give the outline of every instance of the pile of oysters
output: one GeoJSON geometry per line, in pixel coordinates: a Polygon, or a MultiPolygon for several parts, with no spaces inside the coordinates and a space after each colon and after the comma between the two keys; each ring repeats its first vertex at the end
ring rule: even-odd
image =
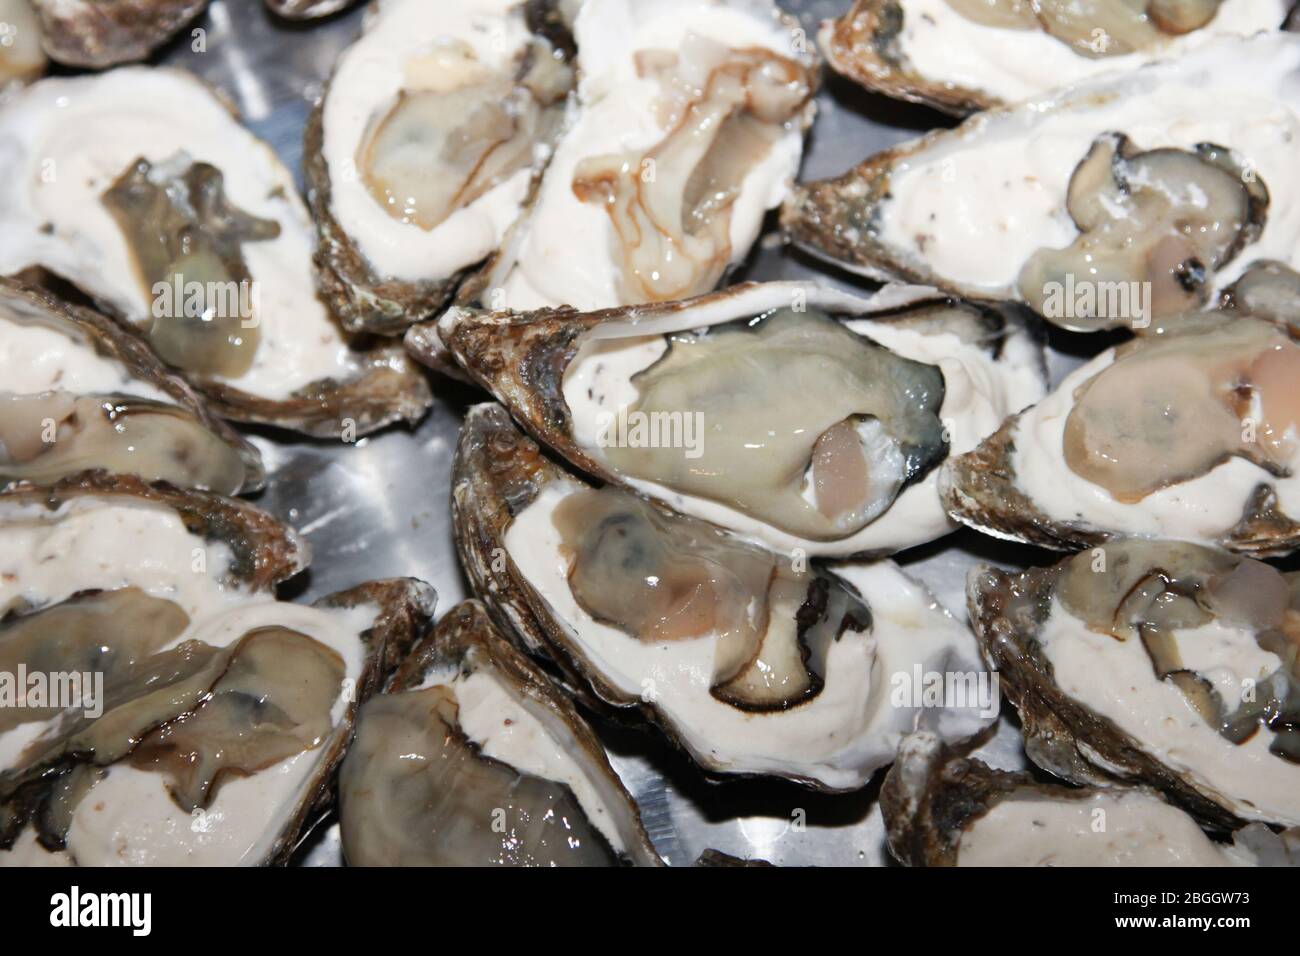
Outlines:
{"type": "MultiPolygon", "coordinates": [[[[667,853],[606,753],[601,734],[626,725],[667,740],[706,781],[776,777],[791,792],[858,793],[876,782],[888,851],[905,865],[1287,865],[1300,861],[1300,577],[1286,560],[1300,543],[1300,52],[1284,0],[1034,0],[855,0],[815,31],[775,0],[370,0],[358,35],[329,68],[303,128],[303,199],[294,174],[238,117],[227,94],[188,71],[145,63],[225,9],[199,0],[0,0],[0,151],[0,865],[253,865],[289,863],[331,822],[350,865],[636,865],[753,863],[710,850],[696,862],[667,853]],[[350,445],[382,430],[412,430],[446,394],[473,394],[447,467],[456,553],[473,597],[446,610],[416,577],[364,580],[309,604],[291,597],[312,559],[304,535],[254,502],[278,477],[269,452],[291,437],[350,445]],[[893,96],[960,117],[826,180],[797,181],[827,81],[838,96],[893,96]],[[905,566],[961,548],[1013,559],[970,571],[965,614],[951,614],[905,566]],[[764,237],[823,267],[813,280],[739,281],[764,237]]],[[[276,19],[329,18],[345,0],[266,0],[276,19]]]]}

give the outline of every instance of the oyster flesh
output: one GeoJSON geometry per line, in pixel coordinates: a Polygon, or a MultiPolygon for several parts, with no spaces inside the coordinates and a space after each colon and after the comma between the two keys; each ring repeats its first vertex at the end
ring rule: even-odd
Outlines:
{"type": "Polygon", "coordinates": [[[956,115],[1027,100],[1105,72],[1134,69],[1158,59],[1174,59],[1220,36],[1249,36],[1260,31],[1279,29],[1291,5],[1287,0],[1093,0],[1078,5],[1053,0],[859,0],[839,19],[824,21],[818,37],[821,48],[833,69],[873,90],[905,100],[923,103],[956,115]]]}
{"type": "Polygon", "coordinates": [[[90,310],[67,306],[43,292],[0,277],[0,364],[7,372],[0,394],[0,489],[15,482],[49,484],[82,470],[101,469],[227,494],[258,490],[263,483],[263,465],[255,448],[209,412],[191,388],[165,368],[143,343],[108,319],[90,310]]]}
{"type": "Polygon", "coordinates": [[[619,708],[639,707],[705,769],[719,774],[776,775],[829,791],[857,789],[891,759],[900,735],[924,725],[951,739],[969,738],[986,728],[998,710],[966,632],[917,584],[889,562],[824,568],[759,549],[696,519],[676,514],[611,484],[598,489],[561,470],[518,430],[502,407],[486,403],[468,412],[453,468],[453,521],[460,558],[474,588],[502,627],[512,629],[527,648],[551,656],[575,689],[588,685],[599,700],[619,708]],[[953,684],[954,694],[934,693],[935,677],[953,684]]]}
{"type": "Polygon", "coordinates": [[[1209,305],[1255,261],[1269,259],[1295,267],[1300,261],[1300,202],[1293,170],[1300,159],[1300,110],[1288,88],[1300,66],[1300,35],[1272,32],[1247,39],[1221,38],[1179,59],[1082,82],[1046,99],[980,114],[954,130],[936,132],[877,154],[842,176],[800,186],[783,209],[782,224],[790,240],[867,275],[926,283],[965,297],[1022,301],[1053,323],[1079,332],[1122,326],[1138,329],[1209,305]],[[1212,82],[1217,95],[1208,100],[1201,93],[1212,82]]]}
{"type": "Polygon", "coordinates": [[[0,497],[0,663],[9,705],[0,711],[0,865],[74,863],[82,865],[248,865],[283,861],[330,801],[330,781],[350,738],[356,707],[383,683],[432,618],[433,591],[416,580],[373,581],[306,606],[275,601],[270,589],[305,563],[305,552],[291,532],[250,506],[196,492],[152,489],[130,479],[98,479],[0,497]]]}
{"type": "Polygon", "coordinates": [[[567,96],[573,85],[572,40],[562,26],[555,30],[554,3],[535,0],[382,0],[368,8],[363,35],[343,53],[307,127],[305,146],[308,192],[319,234],[316,256],[323,292],[347,329],[393,333],[434,314],[449,300],[463,275],[494,251],[522,208],[559,132],[567,96]]]}
{"type": "Polygon", "coordinates": [[[208,0],[30,0],[39,16],[44,49],[50,58],[66,66],[96,69],[142,60],[176,34],[206,9],[208,0]]]}
{"type": "Polygon", "coordinates": [[[315,290],[311,267],[312,225],[294,190],[293,177],[266,145],[240,126],[222,99],[193,75],[173,69],[128,67],[91,77],[38,80],[0,108],[0,205],[6,209],[6,227],[0,235],[0,275],[38,268],[63,279],[94,299],[106,313],[141,330],[161,357],[201,390],[222,417],[294,428],[317,436],[359,435],[393,421],[419,419],[431,401],[426,381],[395,347],[362,352],[349,347],[315,290]]]}
{"type": "Polygon", "coordinates": [[[1158,789],[1208,825],[1232,830],[1249,820],[1288,827],[1300,824],[1300,724],[1296,668],[1300,578],[1255,560],[1196,545],[1136,538],[1112,541],[1049,567],[1013,574],[985,567],[972,570],[968,583],[969,613],[984,655],[1000,675],[1002,687],[1020,713],[1028,755],[1038,765],[1076,784],[1144,783],[1158,789]]]}
{"type": "MultiPolygon", "coordinates": [[[[527,430],[585,472],[619,484],[775,550],[827,556],[882,555],[936,538],[953,529],[937,498],[934,469],[951,452],[974,447],[1009,412],[1035,401],[1044,389],[1040,347],[1015,310],[966,305],[921,289],[890,289],[866,300],[815,283],[746,284],[684,302],[584,314],[566,310],[487,314],[454,307],[438,322],[435,349],[446,346],[468,373],[501,400],[527,430]]],[[[422,326],[408,334],[408,345],[422,359],[427,353],[422,326]]]]}
{"type": "Polygon", "coordinates": [[[891,853],[902,862],[915,866],[1300,866],[1300,848],[1295,830],[1278,835],[1260,823],[1236,831],[1232,844],[1214,842],[1191,817],[1147,787],[1072,787],[1043,783],[1029,773],[1014,773],[993,769],[976,759],[960,756],[931,733],[921,731],[905,739],[881,791],[881,802],[891,853]]]}
{"type": "Polygon", "coordinates": [[[35,79],[46,70],[47,61],[42,45],[39,19],[30,0],[0,0],[0,98],[5,97],[11,91],[35,79]]]}
{"type": "Polygon", "coordinates": [[[1262,556],[1286,554],[1300,544],[1300,498],[1297,385],[1300,380],[1300,347],[1279,325],[1250,315],[1228,312],[1183,319],[1176,332],[1135,339],[1106,351],[1074,371],[1043,401],[1008,420],[975,450],[947,461],[938,477],[939,493],[953,518],[993,535],[1064,549],[1088,547],[1122,534],[1176,538],[1262,556]]]}
{"type": "Polygon", "coordinates": [[[355,865],[501,865],[524,866],[612,865],[622,861],[659,865],[635,804],[609,763],[602,745],[562,691],[498,632],[480,602],[468,601],[453,608],[407,657],[386,693],[373,697],[360,708],[354,741],[339,773],[341,840],[348,863],[355,865]]]}

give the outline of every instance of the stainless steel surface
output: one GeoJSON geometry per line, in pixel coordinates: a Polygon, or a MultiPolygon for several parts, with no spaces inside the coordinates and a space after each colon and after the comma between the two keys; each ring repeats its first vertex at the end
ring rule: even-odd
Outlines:
{"type": "MultiPolygon", "coordinates": [[[[467,594],[451,542],[448,500],[450,460],[464,407],[482,397],[467,388],[436,379],[437,402],[431,414],[414,430],[393,430],[350,444],[288,439],[283,434],[259,433],[253,437],[266,457],[271,481],[257,503],[301,529],[315,555],[309,574],[294,586],[295,596],[308,599],[371,577],[416,575],[436,586],[443,611],[467,594]]],[[[652,732],[601,726],[613,762],[642,807],[649,832],[662,853],[673,863],[690,863],[705,847],[782,864],[887,864],[876,798],[880,780],[861,792],[842,796],[818,795],[784,782],[710,782],[652,732]]],[[[252,129],[270,142],[290,167],[300,171],[302,126],[337,55],[360,31],[361,7],[317,24],[297,25],[274,20],[259,0],[215,0],[197,26],[202,35],[184,35],[163,55],[163,62],[196,72],[229,94],[252,129]]],[[[802,177],[815,178],[840,172],[872,152],[945,122],[938,114],[866,94],[845,82],[828,76],[802,177]]],[[[899,557],[900,563],[927,583],[945,606],[962,618],[965,572],[979,559],[1015,566],[1033,553],[964,531],[899,557]]],[[[770,231],[742,275],[754,279],[817,277],[840,284],[851,282],[783,248],[770,231]]],[[[1007,767],[1023,765],[1018,733],[1006,719],[984,749],[989,761],[1007,767]]],[[[326,825],[310,839],[298,857],[304,865],[335,865],[340,861],[336,828],[326,825]]],[[[819,20],[842,12],[849,0],[782,0],[782,5],[799,16],[811,37],[819,20]]],[[[1078,360],[1058,349],[1050,357],[1055,380],[1078,360]]]]}

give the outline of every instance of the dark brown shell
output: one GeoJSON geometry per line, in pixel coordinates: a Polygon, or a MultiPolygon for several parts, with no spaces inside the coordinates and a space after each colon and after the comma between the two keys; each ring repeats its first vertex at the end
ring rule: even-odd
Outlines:
{"type": "Polygon", "coordinates": [[[471,649],[476,649],[521,693],[549,712],[569,729],[582,750],[583,758],[611,783],[614,792],[622,796],[624,816],[635,837],[633,846],[629,848],[629,859],[637,865],[662,865],[661,860],[644,828],[637,805],[609,763],[604,747],[568,697],[540,668],[511,644],[494,624],[485,606],[477,600],[469,600],[457,605],[444,614],[430,635],[419,642],[401,665],[388,690],[395,693],[419,686],[428,672],[441,666],[463,666],[471,649]]]}
{"type": "Polygon", "coordinates": [[[1002,105],[1002,101],[991,94],[951,84],[931,81],[914,71],[898,47],[898,37],[903,27],[904,14],[900,0],[856,0],[852,7],[838,19],[825,21],[819,34],[820,46],[830,66],[838,73],[869,89],[894,98],[930,106],[952,115],[959,116],[1002,105]]]}
{"type": "Polygon", "coordinates": [[[46,292],[16,279],[0,277],[0,300],[19,300],[46,314],[52,324],[66,328],[79,339],[84,338],[97,353],[111,358],[124,366],[132,376],[161,390],[192,415],[202,427],[236,450],[245,467],[245,479],[238,493],[249,493],[262,489],[266,480],[260,453],[237,432],[211,413],[206,404],[191,386],[165,366],[144,341],[106,317],[90,309],[67,304],[46,292]]]}
{"type": "Polygon", "coordinates": [[[43,47],[51,59],[68,66],[97,69],[144,59],[206,9],[208,0],[32,0],[41,20],[43,47]]]}
{"type": "MultiPolygon", "coordinates": [[[[1076,520],[1057,520],[1046,515],[1019,489],[1013,460],[1015,448],[1013,434],[1022,413],[1009,417],[1000,428],[972,451],[950,459],[942,467],[938,488],[946,510],[953,519],[988,534],[1059,550],[1077,550],[1098,546],[1117,534],[1076,520]]],[[[1275,490],[1265,483],[1255,487],[1239,522],[1215,543],[1228,550],[1258,558],[1285,555],[1300,546],[1300,525],[1279,510],[1275,490]]]]}
{"type": "Polygon", "coordinates": [[[968,614],[982,651],[990,667],[999,673],[1002,690],[1019,711],[1027,753],[1036,765],[1072,783],[1105,786],[1120,782],[1149,784],[1209,826],[1231,831],[1246,823],[1208,794],[1199,791],[1170,768],[1145,751],[1137,741],[1110,721],[1068,696],[1056,683],[1053,670],[1034,634],[1042,622],[1008,614],[1013,592],[1019,602],[1040,597],[1045,604],[1055,578],[1052,569],[1031,569],[1017,576],[986,566],[972,569],[967,586],[968,614]]]}

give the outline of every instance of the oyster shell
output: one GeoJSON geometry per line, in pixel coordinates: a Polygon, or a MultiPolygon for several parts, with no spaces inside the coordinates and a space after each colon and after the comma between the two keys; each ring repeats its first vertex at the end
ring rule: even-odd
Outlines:
{"type": "Polygon", "coordinates": [[[1189,815],[1164,800],[1157,792],[1144,787],[1072,787],[1045,783],[1031,774],[996,770],[976,759],[961,756],[927,731],[906,737],[880,793],[890,850],[898,860],[913,866],[1243,866],[1295,865],[1300,862],[1300,848],[1293,833],[1277,835],[1259,823],[1237,832],[1231,844],[1212,842],[1189,815]]]}
{"type": "Polygon", "coordinates": [[[607,760],[603,747],[566,696],[532,663],[501,636],[478,601],[467,601],[451,609],[405,660],[386,693],[371,698],[359,711],[355,740],[339,772],[341,838],[348,863],[359,865],[606,865],[624,861],[653,866],[661,863],[642,825],[637,807],[607,760]],[[413,754],[421,755],[420,771],[413,770],[413,754]]]}
{"type": "Polygon", "coordinates": [[[206,9],[208,0],[31,0],[39,16],[44,48],[50,58],[67,66],[98,69],[144,59],[206,9]]]}
{"type": "Polygon", "coordinates": [[[498,309],[531,309],[568,304],[584,310],[679,299],[712,290],[727,271],[742,261],[757,238],[766,212],[780,203],[798,169],[805,132],[812,122],[819,63],[797,24],[768,0],[630,0],[582,5],[573,21],[581,78],[574,107],[528,212],[515,225],[491,263],[462,290],[461,301],[498,309]]]}
{"type": "Polygon", "coordinates": [[[39,20],[30,0],[0,0],[0,98],[4,97],[17,88],[35,79],[46,70],[47,61],[42,44],[39,20]]]}
{"type": "Polygon", "coordinates": [[[514,425],[503,408],[487,403],[468,412],[453,468],[453,519],[458,550],[472,585],[500,626],[513,630],[525,647],[553,658],[575,688],[589,685],[599,699],[618,708],[639,707],[706,770],[722,774],[772,775],[831,791],[861,788],[890,759],[902,734],[919,726],[933,727],[948,740],[974,736],[996,715],[996,702],[977,700],[982,670],[971,652],[967,634],[922,588],[889,562],[822,569],[769,553],[612,486],[597,490],[554,466],[514,425]],[[911,695],[912,681],[934,673],[960,676],[966,689],[950,699],[911,695]]]}
{"type": "Polygon", "coordinates": [[[367,9],[364,34],[341,55],[323,96],[309,119],[304,146],[308,193],[319,235],[316,257],[323,292],[346,328],[391,334],[442,309],[467,271],[481,263],[497,246],[521,210],[557,136],[573,77],[570,37],[554,34],[554,3],[535,0],[383,0],[367,9]]]}
{"type": "Polygon", "coordinates": [[[1186,543],[1126,539],[1069,557],[1052,567],[1013,574],[977,567],[968,580],[969,614],[987,661],[999,672],[1003,689],[1020,713],[1029,757],[1038,765],[1074,783],[1106,786],[1118,781],[1148,783],[1209,825],[1233,830],[1248,820],[1293,827],[1300,819],[1300,747],[1294,722],[1296,578],[1257,561],[1186,543]]]}
{"type": "Polygon", "coordinates": [[[866,275],[926,283],[969,298],[1022,300],[1054,323],[1083,332],[1120,325],[1138,327],[1210,304],[1253,262],[1269,258],[1295,267],[1300,257],[1300,224],[1291,171],[1300,155],[1300,115],[1286,87],[1300,63],[1300,35],[1273,32],[1246,39],[1219,39],[1179,59],[1082,82],[1046,99],[980,114],[953,131],[938,131],[873,156],[843,176],[800,186],[782,210],[782,224],[790,240],[866,275]],[[1207,102],[1201,92],[1209,82],[1217,94],[1207,102]]]}
{"type": "Polygon", "coordinates": [[[3,584],[0,590],[0,655],[7,675],[25,675],[18,706],[5,709],[0,730],[0,865],[30,863],[231,865],[282,862],[329,802],[331,776],[350,738],[355,708],[382,684],[431,619],[434,595],[426,585],[409,579],[370,582],[306,606],[274,601],[274,584],[301,568],[307,557],[294,534],[251,506],[219,497],[103,477],[0,498],[3,584]]]}
{"type": "Polygon", "coordinates": [[[485,314],[455,307],[439,322],[431,345],[422,326],[408,334],[407,343],[421,360],[445,344],[470,376],[502,400],[528,431],[586,473],[614,482],[779,551],[838,557],[885,554],[941,536],[953,528],[936,497],[934,468],[951,450],[969,449],[1007,413],[1037,399],[1044,384],[1039,346],[1016,311],[955,303],[922,289],[892,289],[866,300],[813,283],[746,284],[684,302],[583,314],[568,310],[485,314]]]}
{"type": "Polygon", "coordinates": [[[1122,534],[1176,538],[1261,556],[1286,554],[1300,544],[1300,503],[1292,407],[1300,350],[1282,329],[1262,319],[1228,313],[1185,320],[1177,333],[1140,338],[1105,351],[1067,376],[1055,391],[1037,405],[1011,417],[975,450],[947,461],[938,478],[939,491],[951,517],[991,534],[1060,549],[1090,547],[1122,534]]]}
{"type": "Polygon", "coordinates": [[[822,23],[818,42],[829,64],[841,74],[871,89],[900,99],[921,103],[958,115],[1031,99],[1105,72],[1131,70],[1155,60],[1177,58],[1220,36],[1247,36],[1281,26],[1291,5],[1287,0],[1216,0],[1186,4],[1212,13],[1212,19],[1191,29],[1164,29],[1145,9],[1134,18],[1132,4],[1107,0],[1089,4],[1076,26],[1077,38],[1059,36],[1056,25],[1079,15],[1062,4],[1049,2],[945,0],[857,0],[843,16],[822,23]]]}
{"type": "Polygon", "coordinates": [[[432,401],[425,380],[396,348],[361,350],[350,348],[314,290],[310,259],[312,228],[289,174],[266,145],[239,126],[224,102],[197,78],[180,70],[125,68],[93,77],[45,79],[27,88],[0,109],[0,204],[9,211],[0,244],[0,274],[38,267],[73,284],[114,317],[141,330],[169,364],[180,369],[223,417],[284,426],[319,436],[362,434],[396,420],[417,420],[432,401]]]}
{"type": "Polygon", "coordinates": [[[67,306],[43,292],[0,277],[0,362],[8,371],[0,397],[0,487],[19,481],[47,484],[82,470],[103,469],[229,494],[260,489],[265,473],[257,450],[212,414],[188,385],[165,368],[143,343],[108,319],[90,310],[67,306]]]}

